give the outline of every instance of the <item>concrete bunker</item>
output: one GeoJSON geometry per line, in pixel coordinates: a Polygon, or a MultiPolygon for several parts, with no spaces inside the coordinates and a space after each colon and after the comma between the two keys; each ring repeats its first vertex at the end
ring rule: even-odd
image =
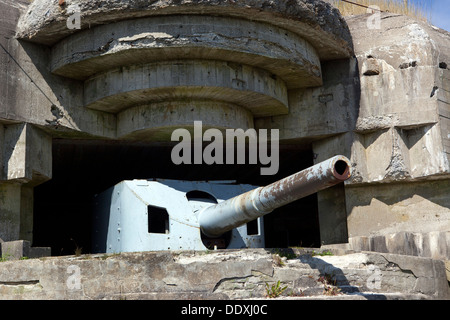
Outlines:
{"type": "MultiPolygon", "coordinates": [[[[25,50],[47,51],[44,71],[51,92],[46,98],[56,101],[50,106],[42,108],[51,114],[40,127],[50,138],[49,145],[52,150],[50,180],[34,188],[32,240],[35,246],[51,245],[55,255],[72,253],[74,246],[90,251],[90,241],[87,233],[92,197],[124,179],[164,178],[196,180],[234,180],[238,183],[265,184],[315,164],[313,142],[330,134],[322,131],[312,138],[307,135],[293,137],[284,132],[280,140],[280,173],[268,179],[257,175],[256,167],[249,165],[211,168],[206,166],[175,168],[169,158],[169,137],[175,128],[190,128],[194,121],[201,121],[205,128],[266,129],[265,120],[290,114],[292,93],[310,88],[320,88],[323,84],[323,61],[348,58],[352,55],[351,39],[345,23],[336,9],[321,1],[311,3],[259,2],[243,1],[171,1],[144,6],[126,1],[113,2],[105,1],[48,3],[44,1],[33,1],[18,21],[16,37],[24,43],[25,50]],[[68,28],[67,22],[75,12],[80,14],[80,28],[68,28]]],[[[265,225],[269,246],[318,246],[320,242],[317,195],[285,207],[286,212],[305,211],[303,223],[289,215],[277,215],[280,220],[265,225]]],[[[251,233],[258,234],[258,225],[249,223],[251,233]]]]}
{"type": "MultiPolygon", "coordinates": [[[[355,175],[345,185],[320,192],[316,195],[321,244],[345,243],[349,238],[387,232],[398,225],[399,230],[412,232],[425,225],[427,233],[436,226],[443,232],[448,229],[448,200],[444,194],[448,187],[448,71],[447,34],[406,17],[384,14],[382,33],[367,28],[365,16],[343,19],[335,8],[322,1],[177,1],[155,2],[144,7],[130,1],[73,1],[81,13],[81,29],[68,29],[66,23],[71,13],[66,6],[42,1],[17,5],[3,4],[15,18],[4,31],[6,48],[11,55],[3,54],[8,78],[4,83],[7,97],[2,100],[0,140],[5,147],[2,155],[3,167],[1,188],[11,201],[2,201],[2,236],[3,240],[31,239],[40,222],[32,220],[34,203],[37,207],[47,200],[39,200],[39,185],[50,179],[58,180],[58,143],[83,144],[92,151],[80,153],[94,163],[101,157],[99,150],[106,145],[148,146],[161,158],[168,155],[161,144],[167,143],[174,128],[189,128],[195,120],[202,121],[205,128],[280,129],[281,162],[289,163],[291,155],[288,145],[314,164],[337,154],[344,154],[351,160],[355,175]],[[433,197],[426,192],[420,198],[438,214],[434,217],[421,214],[420,207],[405,211],[402,199],[396,199],[386,190],[393,184],[404,186],[404,199],[416,199],[416,186],[437,185],[445,192],[433,197]],[[24,71],[31,77],[13,76],[24,71]],[[433,223],[418,223],[428,219],[433,223]],[[35,200],[29,195],[36,191],[35,200]],[[371,192],[367,201],[366,190],[371,192]]],[[[133,176],[123,174],[124,178],[142,178],[161,177],[156,171],[146,175],[136,163],[129,163],[133,176]]],[[[234,168],[225,174],[225,179],[242,179],[252,171],[234,168]]],[[[132,158],[128,147],[117,147],[118,159],[132,158]]],[[[95,180],[95,173],[75,176],[72,181],[85,177],[87,181],[95,180]]],[[[200,168],[198,179],[208,171],[200,168]]],[[[261,178],[249,181],[257,186],[261,178]]],[[[160,167],[159,172],[173,172],[160,167]]],[[[103,190],[118,181],[111,181],[103,190]]]]}
{"type": "MultiPolygon", "coordinates": [[[[175,128],[189,128],[196,119],[209,128],[280,129],[280,167],[278,179],[339,154],[347,155],[352,165],[351,180],[288,205],[279,213],[267,216],[263,230],[260,223],[245,225],[247,235],[256,236],[265,231],[267,247],[336,245],[341,248],[359,251],[378,251],[371,261],[392,261],[403,272],[411,286],[405,291],[433,295],[448,289],[446,280],[437,284],[445,272],[443,263],[435,264],[432,259],[449,259],[450,186],[449,173],[450,146],[449,33],[424,23],[398,14],[381,13],[380,29],[367,28],[367,15],[343,18],[335,8],[321,0],[273,1],[232,0],[206,1],[86,1],[0,0],[0,36],[0,109],[0,239],[2,250],[20,246],[17,258],[28,256],[41,246],[51,246],[53,256],[93,252],[91,235],[92,201],[95,195],[125,180],[138,178],[183,179],[190,181],[220,179],[262,185],[273,182],[258,174],[259,168],[250,166],[175,166],[171,164],[169,138],[175,128]],[[81,29],[67,28],[75,8],[80,14],[81,29]],[[429,275],[411,267],[419,260],[428,264],[429,275]],[[432,258],[408,257],[404,265],[390,253],[432,258]]],[[[8,263],[2,268],[3,296],[10,298],[24,282],[36,289],[16,297],[40,296],[62,298],[87,297],[88,285],[74,295],[67,291],[67,281],[55,281],[55,264],[89,263],[84,256],[58,259],[31,259],[18,263],[18,274],[10,273],[8,263]]],[[[251,256],[247,275],[239,267],[237,272],[223,274],[214,281],[207,276],[199,294],[203,298],[237,277],[253,278],[259,269],[264,276],[274,270],[270,254],[264,250],[251,256]],[[263,272],[260,259],[252,261],[262,252],[264,256],[263,272]]],[[[91,273],[92,283],[116,283],[116,275],[103,272],[102,265],[132,263],[134,254],[89,260],[102,272],[98,277],[91,273]]],[[[143,206],[143,211],[154,213],[159,223],[155,229],[144,228],[145,232],[163,236],[174,228],[165,228],[169,211],[164,205],[143,206]]],[[[180,294],[171,291],[190,275],[167,280],[166,274],[159,273],[171,294],[157,293],[159,297],[178,298],[194,288],[199,289],[198,282],[179,286],[180,294]]],[[[182,272],[190,271],[154,252],[138,253],[149,268],[170,264],[182,272]]],[[[253,250],[215,251],[217,271],[224,270],[222,255],[244,257],[253,250]]],[[[191,206],[214,200],[204,194],[189,194],[191,206]]],[[[135,281],[141,268],[126,269],[120,276],[135,281]]],[[[160,290],[151,277],[144,277],[147,288],[160,290]]],[[[196,253],[184,252],[183,261],[196,261],[196,253]]],[[[88,297],[106,298],[109,294],[103,290],[88,297]]],[[[62,267],[56,278],[65,279],[67,269],[62,267]]],[[[123,298],[122,287],[111,296],[123,298]]],[[[393,271],[390,263],[385,266],[388,273],[393,271]]],[[[198,267],[190,270],[198,278],[198,267]]],[[[173,253],[165,252],[163,256],[173,257],[173,253]]]]}

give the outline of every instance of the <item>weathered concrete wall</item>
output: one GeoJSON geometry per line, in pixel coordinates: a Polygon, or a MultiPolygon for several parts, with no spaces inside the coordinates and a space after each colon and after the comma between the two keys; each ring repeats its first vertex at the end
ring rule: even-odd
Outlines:
{"type": "MultiPolygon", "coordinates": [[[[410,231],[415,228],[433,230],[450,230],[449,217],[450,207],[446,200],[448,178],[450,173],[447,148],[448,142],[447,120],[442,114],[446,112],[445,95],[446,90],[445,75],[448,70],[445,62],[448,58],[449,33],[403,16],[384,14],[381,18],[381,29],[367,29],[367,15],[346,18],[352,34],[356,60],[347,73],[335,72],[341,79],[333,85],[341,87],[344,104],[332,100],[333,94],[329,95],[331,115],[325,118],[320,115],[303,113],[308,116],[309,124],[314,124],[314,119],[325,119],[321,123],[322,134],[333,135],[312,143],[317,162],[336,154],[343,154],[349,157],[353,164],[352,178],[345,183],[345,189],[338,197],[337,190],[327,190],[318,194],[321,219],[321,237],[323,243],[347,242],[343,235],[348,231],[348,236],[376,234],[401,230],[410,231]],[[410,217],[406,223],[380,209],[376,200],[381,198],[387,199],[390,208],[398,214],[410,217]],[[401,200],[395,200],[397,195],[392,189],[401,191],[403,198],[422,199],[430,204],[423,207],[414,205],[405,206],[401,200]],[[410,184],[409,182],[435,179],[443,180],[434,184],[430,182],[410,184]],[[330,131],[330,119],[339,119],[330,131]],[[345,110],[349,116],[347,122],[342,118],[345,110]],[[358,105],[356,112],[350,107],[354,104],[358,105]],[[424,215],[427,221],[424,227],[422,222],[424,215]],[[387,183],[384,187],[373,184],[387,183]],[[346,203],[347,209],[343,209],[342,202],[346,203]]],[[[306,96],[301,103],[313,105],[315,101],[306,96]]],[[[324,88],[329,84],[324,75],[324,88]]]]}
{"type": "Polygon", "coordinates": [[[33,187],[48,180],[52,177],[52,157],[51,138],[45,133],[40,130],[35,128],[28,124],[21,123],[19,124],[2,125],[3,136],[1,153],[2,165],[2,169],[0,173],[0,187],[1,193],[0,202],[1,238],[6,241],[19,239],[26,240],[32,240],[33,222],[33,187]]]}
{"type": "Polygon", "coordinates": [[[444,151],[447,156],[447,161],[450,162],[450,89],[450,71],[448,68],[449,64],[443,61],[440,65],[438,86],[437,92],[437,96],[439,111],[439,120],[441,128],[444,147],[444,151]]]}
{"type": "Polygon", "coordinates": [[[349,237],[355,236],[388,234],[393,232],[404,231],[415,232],[450,231],[450,200],[448,196],[450,189],[450,184],[448,180],[438,180],[436,181],[425,181],[406,184],[388,184],[359,187],[352,187],[346,188],[347,210],[348,214],[349,237]]]}
{"type": "MultiPolygon", "coordinates": [[[[382,195],[374,191],[384,187],[368,187],[375,183],[404,183],[399,188],[403,190],[404,197],[415,197],[427,183],[411,185],[406,182],[436,179],[447,179],[439,184],[439,197],[446,198],[447,183],[450,171],[448,156],[447,81],[447,63],[449,52],[450,34],[404,16],[385,14],[381,16],[381,29],[368,29],[367,24],[368,15],[346,18],[352,35],[355,52],[355,59],[322,63],[323,87],[289,91],[290,113],[268,119],[260,118],[255,120],[255,126],[279,128],[281,137],[301,141],[312,141],[317,163],[333,155],[342,154],[350,158],[353,164],[352,180],[346,182],[346,189],[339,192],[337,188],[319,192],[319,201],[322,243],[346,242],[347,229],[350,237],[358,230],[358,234],[380,231],[393,222],[394,217],[387,218],[373,202],[366,203],[357,194],[376,199],[382,195]],[[357,210],[362,213],[359,221],[357,210]]],[[[391,203],[396,211],[406,215],[423,214],[427,216],[429,229],[433,229],[435,225],[440,225],[442,230],[450,230],[448,218],[450,206],[439,201],[440,205],[424,208],[414,207],[413,211],[399,203],[391,203]],[[425,210],[438,210],[437,216],[427,215],[425,210]]],[[[411,218],[410,224],[403,227],[405,231],[410,231],[416,218],[411,218]]],[[[402,229],[401,222],[396,221],[397,230],[402,229]]],[[[421,226],[418,218],[416,227],[420,230],[421,226]]]]}
{"type": "Polygon", "coordinates": [[[157,252],[124,253],[116,255],[90,255],[46,258],[0,262],[0,298],[5,299],[190,299],[249,299],[266,297],[266,286],[279,283],[287,288],[280,297],[300,299],[323,299],[335,288],[337,294],[329,297],[333,299],[450,299],[450,294],[443,261],[399,255],[364,252],[344,255],[314,256],[303,251],[291,252],[289,259],[274,255],[267,249],[250,250],[199,252],[157,252]],[[336,283],[322,283],[327,276],[336,283]]]}
{"type": "Polygon", "coordinates": [[[24,183],[28,183],[32,181],[36,184],[43,182],[51,178],[52,174],[52,170],[51,165],[52,161],[51,154],[52,153],[50,136],[28,124],[20,123],[22,124],[10,125],[4,126],[3,159],[3,168],[1,180],[9,180],[24,183]]]}
{"type": "MultiPolygon", "coordinates": [[[[450,263],[450,231],[432,231],[428,232],[420,231],[416,232],[400,231],[398,232],[385,232],[381,235],[361,236],[350,237],[348,243],[342,244],[327,245],[322,247],[322,249],[331,248],[339,248],[348,250],[363,251],[371,251],[425,257],[441,260],[445,261],[446,265],[450,263]]],[[[447,274],[450,275],[450,271],[447,266],[447,274]]],[[[448,278],[450,282],[450,276],[448,278]]]]}
{"type": "Polygon", "coordinates": [[[437,37],[445,38],[447,43],[450,39],[450,34],[444,31],[439,31],[424,23],[418,22],[403,16],[387,15],[382,17],[381,30],[363,29],[366,22],[364,16],[346,19],[355,39],[355,52],[359,62],[361,81],[361,98],[356,129],[357,135],[354,145],[355,153],[363,153],[355,149],[362,147],[365,151],[365,161],[355,161],[363,165],[361,171],[367,174],[354,175],[355,182],[380,182],[391,179],[399,181],[406,179],[414,179],[439,175],[447,176],[450,172],[444,142],[447,138],[442,133],[442,124],[439,117],[440,111],[436,89],[442,86],[441,76],[443,69],[439,66],[447,59],[443,53],[448,45],[443,41],[436,41],[437,37]],[[392,151],[380,154],[379,150],[388,150],[392,151]]]}
{"type": "Polygon", "coordinates": [[[0,30],[1,38],[0,43],[3,47],[0,56],[0,64],[3,70],[0,85],[0,121],[8,124],[12,122],[26,122],[44,128],[53,136],[65,135],[74,136],[73,130],[81,136],[92,135],[110,137],[114,136],[115,124],[115,118],[92,110],[79,108],[82,104],[83,84],[78,82],[52,75],[48,67],[48,60],[50,56],[50,48],[26,42],[19,42],[15,36],[16,32],[16,25],[20,15],[26,11],[29,1],[11,1],[5,0],[0,2],[3,26],[0,30]]]}
{"type": "Polygon", "coordinates": [[[450,231],[450,210],[448,180],[450,169],[448,160],[446,120],[442,115],[445,110],[443,99],[437,93],[446,92],[445,75],[448,70],[443,67],[448,58],[449,33],[403,16],[386,14],[381,19],[381,30],[370,30],[365,27],[367,16],[351,17],[346,20],[354,38],[355,52],[359,62],[361,85],[361,100],[351,148],[351,158],[355,165],[352,180],[347,182],[345,191],[348,219],[348,237],[387,234],[400,231],[419,232],[450,231]]]}
{"type": "Polygon", "coordinates": [[[255,127],[260,128],[272,128],[280,130],[280,139],[288,141],[308,141],[308,142],[354,130],[358,112],[360,89],[356,58],[342,60],[335,60],[322,63],[323,85],[315,88],[299,89],[295,89],[289,90],[289,105],[290,109],[288,115],[274,116],[269,118],[259,117],[255,118],[255,127]]]}

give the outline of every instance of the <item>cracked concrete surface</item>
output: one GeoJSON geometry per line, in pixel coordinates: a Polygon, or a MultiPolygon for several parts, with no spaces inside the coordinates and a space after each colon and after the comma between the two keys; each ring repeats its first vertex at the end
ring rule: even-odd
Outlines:
{"type": "Polygon", "coordinates": [[[173,298],[202,299],[257,299],[266,298],[266,286],[280,281],[282,285],[288,287],[281,298],[309,299],[313,298],[322,299],[326,294],[328,286],[321,282],[320,277],[329,276],[333,281],[333,285],[341,291],[333,298],[340,299],[374,299],[446,299],[450,298],[448,285],[445,273],[445,266],[442,261],[425,258],[368,252],[338,255],[316,255],[312,255],[312,250],[300,249],[292,249],[288,258],[275,259],[274,255],[284,255],[278,251],[273,251],[266,249],[245,249],[239,250],[160,252],[143,252],[115,254],[56,257],[4,262],[0,263],[0,298],[5,299],[169,299],[173,298]],[[371,285],[373,276],[379,277],[378,282],[379,286],[371,285]]]}

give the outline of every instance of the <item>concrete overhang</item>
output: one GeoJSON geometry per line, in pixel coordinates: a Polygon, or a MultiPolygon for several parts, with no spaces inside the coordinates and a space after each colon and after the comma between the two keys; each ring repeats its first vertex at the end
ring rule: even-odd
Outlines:
{"type": "Polygon", "coordinates": [[[318,0],[280,0],[276,1],[268,0],[259,1],[253,0],[162,0],[158,1],[144,0],[135,1],[121,0],[114,1],[102,0],[87,1],[83,0],[58,1],[35,0],[30,5],[27,12],[20,18],[17,29],[17,38],[51,46],[68,36],[79,31],[67,28],[67,20],[72,13],[67,10],[68,6],[78,6],[81,14],[81,30],[120,21],[153,16],[182,15],[196,15],[220,17],[233,17],[253,21],[266,22],[297,34],[312,44],[317,51],[320,58],[324,60],[347,58],[353,54],[352,38],[347,25],[337,9],[325,2],[318,0]]]}
{"type": "MultiPolygon", "coordinates": [[[[116,115],[125,122],[127,110],[143,106],[152,114],[159,112],[160,106],[168,103],[179,110],[189,110],[182,117],[187,126],[193,110],[204,110],[206,101],[210,108],[210,114],[222,121],[222,127],[239,127],[244,123],[252,126],[254,117],[265,117],[289,114],[288,90],[315,87],[323,85],[321,61],[351,58],[353,54],[352,39],[347,25],[337,9],[321,0],[282,0],[278,1],[224,0],[108,1],[104,0],[86,1],[76,0],[56,1],[34,0],[20,19],[17,28],[17,38],[51,47],[48,63],[52,74],[84,82],[83,106],[87,108],[116,115]],[[242,108],[237,119],[229,121],[229,111],[242,108]],[[79,28],[69,28],[75,14],[79,19],[79,28]]],[[[127,133],[159,127],[153,121],[128,122],[122,125],[127,133]]],[[[219,125],[203,112],[199,117],[207,125],[219,125]]],[[[180,122],[175,119],[166,124],[168,128],[180,122]]]]}

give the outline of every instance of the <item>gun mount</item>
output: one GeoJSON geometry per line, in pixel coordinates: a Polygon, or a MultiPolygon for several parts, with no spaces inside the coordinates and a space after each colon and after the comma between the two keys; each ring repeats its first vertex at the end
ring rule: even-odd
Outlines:
{"type": "Polygon", "coordinates": [[[257,248],[264,247],[264,235],[263,216],[282,206],[347,180],[351,175],[350,162],[345,156],[336,156],[264,187],[236,184],[224,181],[212,182],[196,182],[172,180],[132,180],[124,181],[109,189],[97,197],[93,241],[94,252],[116,252],[166,250],[200,250],[218,248],[241,248],[246,247],[257,248]]]}

